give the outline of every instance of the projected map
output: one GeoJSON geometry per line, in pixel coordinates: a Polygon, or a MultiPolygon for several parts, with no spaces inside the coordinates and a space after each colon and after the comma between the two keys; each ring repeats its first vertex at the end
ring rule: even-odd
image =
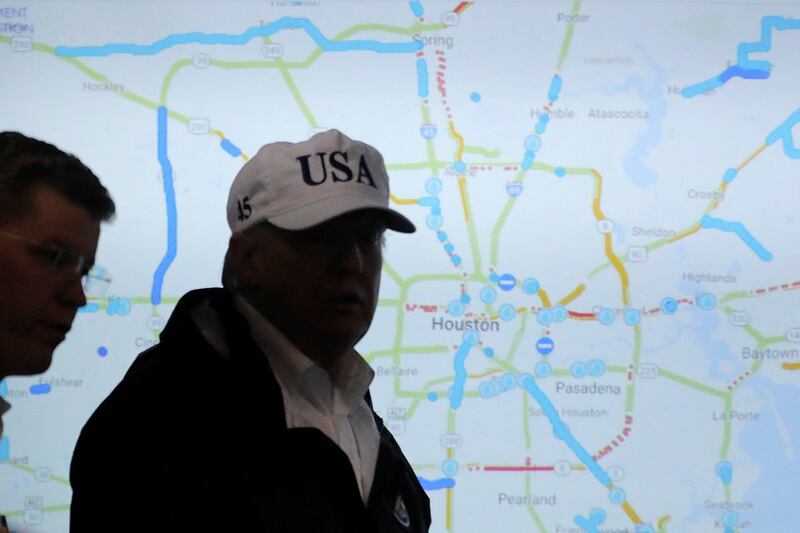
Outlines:
{"type": "MultiPolygon", "coordinates": [[[[0,509],[16,532],[62,532],[69,525],[69,462],[79,429],[141,351],[153,345],[180,296],[194,288],[218,285],[229,232],[224,219],[228,187],[241,165],[267,141],[298,141],[333,126],[382,150],[392,179],[392,203],[417,224],[417,234],[388,236],[378,313],[359,350],[377,372],[371,389],[376,409],[398,439],[432,501],[433,532],[774,532],[795,530],[800,478],[800,248],[797,243],[800,220],[800,5],[783,2],[353,2],[317,0],[186,2],[0,2],[0,127],[43,138],[79,155],[107,184],[118,206],[117,220],[103,229],[97,263],[111,283],[88,287],[89,300],[45,375],[0,382],[0,395],[12,404],[0,445],[0,509]]],[[[197,383],[213,400],[215,383],[197,383]]]]}

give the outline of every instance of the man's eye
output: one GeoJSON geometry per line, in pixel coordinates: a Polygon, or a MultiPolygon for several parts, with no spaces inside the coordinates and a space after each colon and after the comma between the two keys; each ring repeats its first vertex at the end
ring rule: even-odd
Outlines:
{"type": "Polygon", "coordinates": [[[373,230],[368,230],[363,232],[362,232],[357,235],[358,241],[363,245],[377,245],[383,243],[383,231],[373,230]]]}
{"type": "Polygon", "coordinates": [[[59,250],[47,248],[38,248],[33,251],[34,254],[49,265],[57,267],[63,253],[59,250]]]}

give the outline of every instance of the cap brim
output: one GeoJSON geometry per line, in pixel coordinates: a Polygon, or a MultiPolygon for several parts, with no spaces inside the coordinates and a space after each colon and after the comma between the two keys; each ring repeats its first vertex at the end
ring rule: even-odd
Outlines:
{"type": "Polygon", "coordinates": [[[403,233],[415,233],[416,227],[410,220],[400,213],[383,205],[376,203],[372,203],[362,197],[340,196],[322,198],[315,202],[276,216],[268,216],[266,220],[278,227],[289,230],[300,230],[309,228],[350,212],[366,209],[380,211],[386,216],[386,228],[403,233]]]}

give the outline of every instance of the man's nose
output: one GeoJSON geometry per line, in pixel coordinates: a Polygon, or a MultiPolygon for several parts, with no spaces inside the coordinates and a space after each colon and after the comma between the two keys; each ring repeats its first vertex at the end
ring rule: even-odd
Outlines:
{"type": "Polygon", "coordinates": [[[62,303],[76,308],[83,307],[87,302],[84,291],[83,284],[83,277],[71,276],[60,295],[62,303]]]}
{"type": "Polygon", "coordinates": [[[337,242],[335,246],[335,251],[334,268],[343,271],[359,273],[363,272],[364,266],[364,251],[356,238],[351,236],[342,239],[337,242]]]}

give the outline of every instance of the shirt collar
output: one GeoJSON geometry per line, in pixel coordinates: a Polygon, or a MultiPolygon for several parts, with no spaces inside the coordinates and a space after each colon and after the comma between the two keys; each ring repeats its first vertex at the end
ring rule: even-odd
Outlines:
{"type": "Polygon", "coordinates": [[[348,415],[364,399],[375,373],[369,365],[355,350],[351,350],[337,361],[328,373],[302,352],[279,330],[242,297],[238,295],[235,300],[235,305],[249,324],[253,340],[266,356],[277,380],[291,396],[301,396],[322,411],[335,415],[348,415]]]}

